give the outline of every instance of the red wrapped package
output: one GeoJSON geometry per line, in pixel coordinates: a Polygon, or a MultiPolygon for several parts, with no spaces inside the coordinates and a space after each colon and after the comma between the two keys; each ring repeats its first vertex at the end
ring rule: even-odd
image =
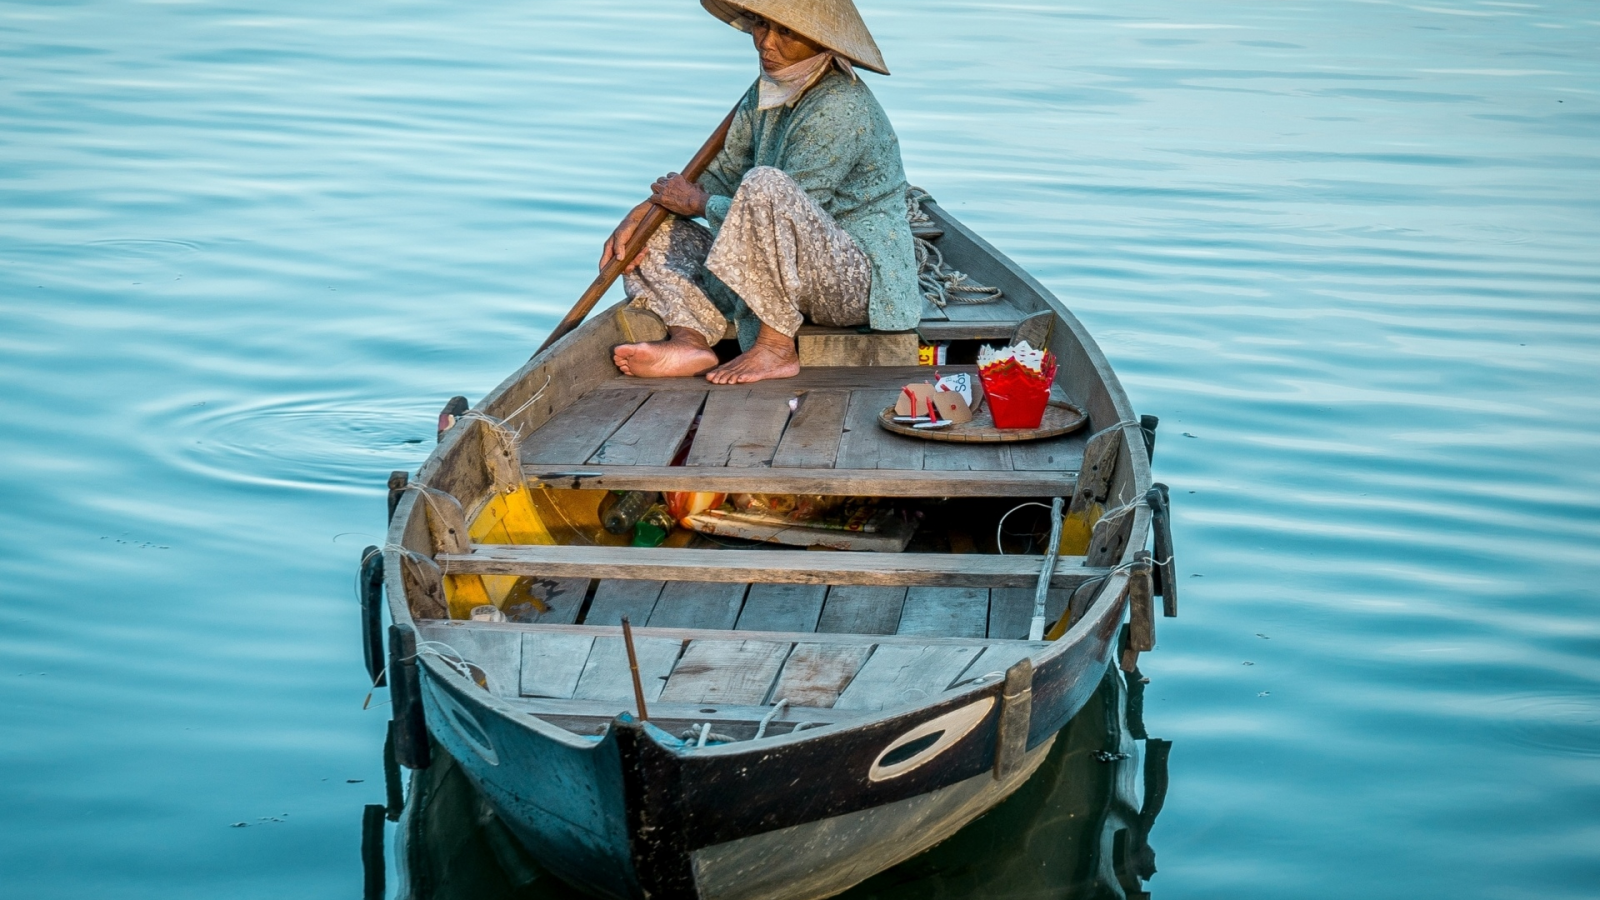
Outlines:
{"type": "Polygon", "coordinates": [[[1057,366],[1054,356],[1048,351],[1034,351],[1025,343],[997,351],[986,350],[980,356],[980,378],[997,428],[1035,429],[1041,425],[1057,366]]]}

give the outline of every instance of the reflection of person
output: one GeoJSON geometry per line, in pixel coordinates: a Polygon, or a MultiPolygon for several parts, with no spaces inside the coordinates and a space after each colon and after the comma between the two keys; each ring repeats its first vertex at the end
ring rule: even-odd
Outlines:
{"type": "Polygon", "coordinates": [[[674,213],[629,266],[624,284],[635,305],[657,313],[669,328],[668,340],[616,346],[613,361],[628,376],[676,376],[706,373],[711,382],[729,384],[795,376],[799,369],[794,337],[804,319],[826,326],[869,326],[878,331],[913,329],[922,313],[912,240],[905,213],[906,183],[898,141],[880,105],[854,71],[855,65],[887,74],[882,58],[851,0],[701,0],[710,12],[751,34],[760,55],[761,75],[738,106],[724,148],[696,184],[673,172],[654,183],[651,200],[630,212],[606,243],[601,264],[622,258],[626,244],[651,201],[674,213]],[[737,326],[743,354],[721,367],[712,349],[731,319],[737,326]],[[690,220],[704,217],[710,228],[690,220]]]}

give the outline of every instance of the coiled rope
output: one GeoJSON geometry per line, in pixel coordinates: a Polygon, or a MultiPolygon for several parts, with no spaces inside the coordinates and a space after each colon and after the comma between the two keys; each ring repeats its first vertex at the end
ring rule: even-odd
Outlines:
{"type": "Polygon", "coordinates": [[[937,308],[943,309],[950,303],[974,305],[995,302],[1003,297],[1003,291],[997,287],[975,284],[966,274],[948,267],[939,249],[929,240],[916,235],[915,231],[935,229],[937,225],[922,207],[923,203],[932,199],[924,189],[913,186],[908,189],[906,197],[908,220],[912,227],[918,272],[919,289],[925,299],[937,308]]]}

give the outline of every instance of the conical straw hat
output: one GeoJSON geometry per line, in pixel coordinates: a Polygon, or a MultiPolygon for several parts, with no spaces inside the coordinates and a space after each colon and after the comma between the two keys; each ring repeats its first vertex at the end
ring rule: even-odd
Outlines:
{"type": "Polygon", "coordinates": [[[885,75],[889,72],[879,50],[852,0],[701,0],[702,5],[714,15],[742,31],[750,31],[746,16],[755,15],[779,24],[845,57],[853,63],[885,75]]]}

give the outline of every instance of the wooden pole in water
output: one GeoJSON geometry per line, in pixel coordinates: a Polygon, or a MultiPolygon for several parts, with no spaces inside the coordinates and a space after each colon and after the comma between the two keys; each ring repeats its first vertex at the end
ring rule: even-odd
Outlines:
{"type": "Polygon", "coordinates": [[[647,708],[641,681],[629,617],[622,615],[621,624],[632,680],[640,721],[646,721],[648,717],[647,708]]]}
{"type": "MultiPolygon", "coordinates": [[[[629,240],[623,259],[610,261],[602,268],[598,276],[559,324],[555,327],[536,353],[542,352],[579,325],[635,256],[642,250],[649,239],[671,214],[660,206],[652,205],[629,240]]],[[[680,173],[689,181],[697,181],[722,148],[737,109],[737,104],[680,173]]]]}

